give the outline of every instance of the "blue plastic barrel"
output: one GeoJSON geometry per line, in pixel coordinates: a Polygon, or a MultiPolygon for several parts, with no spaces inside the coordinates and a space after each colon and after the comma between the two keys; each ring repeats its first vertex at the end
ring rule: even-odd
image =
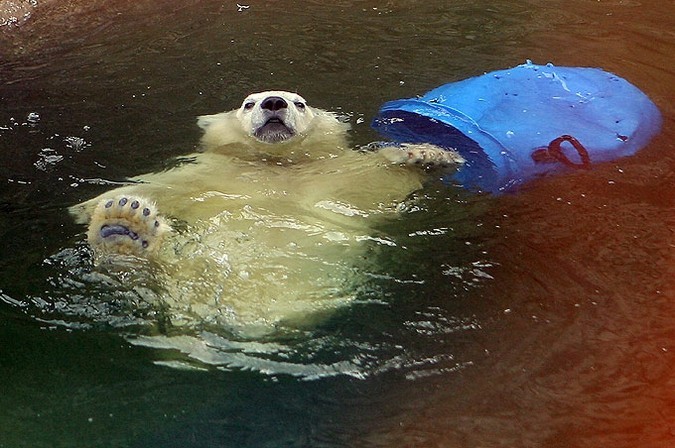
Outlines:
{"type": "Polygon", "coordinates": [[[372,126],[385,136],[399,143],[430,143],[459,151],[468,163],[449,179],[468,188],[496,192],[504,191],[543,174],[578,167],[587,168],[593,164],[631,155],[646,145],[660,131],[662,119],[658,108],[644,93],[624,79],[597,68],[542,66],[528,62],[523,65],[444,85],[432,90],[421,97],[391,101],[384,104],[372,126]]]}

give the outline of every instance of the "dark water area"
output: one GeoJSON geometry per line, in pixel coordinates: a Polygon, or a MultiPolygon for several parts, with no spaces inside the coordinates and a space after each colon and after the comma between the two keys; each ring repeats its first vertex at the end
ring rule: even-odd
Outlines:
{"type": "Polygon", "coordinates": [[[46,1],[0,3],[0,396],[0,447],[666,447],[675,446],[675,216],[674,101],[675,4],[653,0],[564,1],[352,1],[324,2],[122,1],[46,1]],[[662,132],[636,156],[534,181],[512,194],[495,196],[454,189],[433,181],[417,194],[416,208],[379,231],[396,244],[379,247],[377,274],[359,301],[310,331],[284,339],[244,343],[209,328],[185,335],[185,350],[146,342],[148,327],[121,304],[123,295],[107,302],[93,298],[92,286],[78,281],[86,255],[83,228],[71,221],[67,207],[104,192],[132,175],[169,168],[174,157],[193,152],[200,136],[194,117],[235,108],[248,92],[273,89],[296,90],[315,105],[349,117],[354,146],[378,139],[369,122],[384,101],[421,94],[441,84],[523,63],[528,58],[540,64],[601,67],[633,82],[655,102],[665,118],[662,132]]]}

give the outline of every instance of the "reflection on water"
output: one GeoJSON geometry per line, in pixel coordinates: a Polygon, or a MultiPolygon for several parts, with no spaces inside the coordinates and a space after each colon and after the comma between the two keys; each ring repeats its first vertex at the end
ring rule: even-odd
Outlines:
{"type": "Polygon", "coordinates": [[[675,261],[673,255],[673,110],[671,99],[675,75],[669,61],[675,46],[673,5],[654,1],[480,2],[312,2],[236,3],[195,0],[168,7],[164,2],[45,2],[32,6],[28,20],[0,27],[0,236],[0,446],[135,446],[671,446],[675,433],[673,333],[672,326],[675,261]],[[199,137],[194,116],[235,107],[243,93],[272,88],[296,89],[315,104],[351,117],[354,145],[377,139],[367,124],[382,101],[419,94],[443,83],[529,60],[541,63],[600,66],[638,85],[658,104],[665,118],[663,134],[638,155],[581,172],[537,181],[512,196],[492,197],[451,190],[434,181],[416,195],[415,205],[400,219],[379,229],[378,254],[355,303],[313,328],[284,332],[258,340],[242,340],[214,326],[166,327],[155,287],[130,291],[114,276],[92,269],[80,227],[72,223],[65,208],[115,186],[129,176],[170,166],[172,157],[192,152],[199,137]]]}

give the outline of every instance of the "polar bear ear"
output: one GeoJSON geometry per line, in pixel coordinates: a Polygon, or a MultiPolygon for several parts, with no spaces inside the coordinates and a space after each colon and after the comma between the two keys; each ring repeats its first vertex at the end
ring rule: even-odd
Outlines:
{"type": "Polygon", "coordinates": [[[247,139],[247,135],[243,128],[241,123],[236,114],[237,110],[211,115],[206,115],[198,117],[197,122],[198,126],[204,131],[201,141],[202,147],[207,150],[220,146],[232,143],[243,142],[247,139]]]}
{"type": "Polygon", "coordinates": [[[202,130],[206,131],[210,127],[215,124],[220,122],[227,121],[231,118],[229,115],[232,115],[233,111],[228,111],[230,112],[225,112],[216,114],[199,116],[197,119],[197,124],[202,130]]]}

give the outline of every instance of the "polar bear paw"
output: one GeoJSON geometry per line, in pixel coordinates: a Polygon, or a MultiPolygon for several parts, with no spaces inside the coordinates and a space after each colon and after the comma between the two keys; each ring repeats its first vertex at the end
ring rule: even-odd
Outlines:
{"type": "Polygon", "coordinates": [[[170,228],[162,217],[158,215],[156,207],[153,203],[143,198],[128,196],[119,196],[100,201],[92,214],[87,234],[88,242],[97,254],[119,254],[149,257],[156,253],[170,228]]]}
{"type": "Polygon", "coordinates": [[[457,165],[463,163],[464,159],[456,151],[445,149],[429,144],[404,144],[401,149],[407,154],[407,164],[438,166],[444,166],[442,167],[457,165]]]}
{"type": "Polygon", "coordinates": [[[390,162],[414,166],[433,167],[450,167],[459,165],[465,162],[459,153],[453,150],[441,148],[431,144],[421,143],[423,144],[401,144],[389,145],[379,148],[379,152],[387,158],[390,162]]]}

